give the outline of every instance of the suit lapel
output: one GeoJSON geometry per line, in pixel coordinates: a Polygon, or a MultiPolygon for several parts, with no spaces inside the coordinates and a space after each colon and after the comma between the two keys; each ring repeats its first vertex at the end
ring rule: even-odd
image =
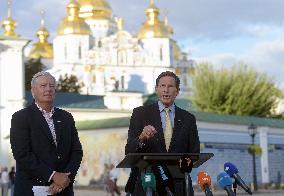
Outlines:
{"type": "Polygon", "coordinates": [[[146,118],[149,119],[149,123],[146,125],[150,124],[154,126],[157,132],[157,141],[160,142],[156,144],[159,145],[160,145],[162,149],[166,150],[164,139],[162,124],[161,118],[160,116],[160,112],[159,108],[158,103],[154,104],[153,104],[148,112],[148,113],[145,114],[147,115],[146,118]]]}
{"type": "Polygon", "coordinates": [[[53,117],[52,116],[53,120],[55,129],[56,135],[57,144],[59,144],[61,138],[62,130],[63,122],[62,122],[59,110],[56,107],[55,110],[53,117]]]}
{"type": "Polygon", "coordinates": [[[178,135],[182,125],[182,117],[180,109],[176,106],[175,107],[175,113],[174,124],[172,136],[170,145],[169,150],[169,152],[173,150],[172,149],[173,145],[177,143],[179,138],[178,139],[178,135]]]}
{"type": "Polygon", "coordinates": [[[53,141],[53,138],[51,132],[47,123],[44,117],[41,112],[37,107],[35,103],[34,102],[31,106],[33,112],[35,117],[35,122],[39,122],[38,123],[40,127],[40,130],[42,130],[42,132],[46,135],[49,140],[53,141]]]}

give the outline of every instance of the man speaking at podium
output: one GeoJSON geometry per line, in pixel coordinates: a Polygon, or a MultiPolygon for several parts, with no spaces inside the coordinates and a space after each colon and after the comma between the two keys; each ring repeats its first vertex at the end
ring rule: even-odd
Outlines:
{"type": "MultiPolygon", "coordinates": [[[[200,153],[200,145],[196,123],[196,120],[194,116],[188,112],[178,107],[174,104],[174,100],[179,93],[180,80],[173,72],[167,71],[161,73],[156,80],[156,84],[155,89],[156,93],[159,98],[159,102],[146,106],[141,106],[134,109],[130,121],[127,143],[125,149],[125,153],[167,153],[200,153]]],[[[136,186],[133,195],[145,195],[141,186],[140,177],[138,177],[137,183],[135,186],[136,180],[135,176],[133,179],[134,172],[138,175],[137,169],[132,168],[132,174],[127,184],[130,188],[136,186]]]]}

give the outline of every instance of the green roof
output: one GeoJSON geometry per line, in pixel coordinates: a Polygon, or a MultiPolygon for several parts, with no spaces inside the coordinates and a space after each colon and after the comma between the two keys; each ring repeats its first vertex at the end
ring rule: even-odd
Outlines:
{"type": "MultiPolygon", "coordinates": [[[[264,118],[247,116],[241,116],[227,115],[211,113],[193,111],[192,113],[194,114],[197,120],[198,121],[214,123],[232,124],[239,125],[244,125],[248,126],[252,123],[257,126],[263,126],[277,128],[284,128],[284,120],[268,118],[264,118]]],[[[78,130],[87,130],[102,129],[111,128],[128,127],[129,123],[130,117],[125,117],[121,118],[116,118],[99,120],[77,121],[76,124],[78,130]]]]}
{"type": "Polygon", "coordinates": [[[202,121],[216,123],[232,124],[243,125],[249,125],[252,123],[258,126],[264,126],[278,128],[284,128],[284,120],[271,118],[258,117],[248,116],[241,116],[231,115],[219,114],[203,112],[189,111],[194,114],[197,120],[202,121]]]}
{"type": "MultiPolygon", "coordinates": [[[[56,95],[55,99],[54,104],[56,107],[70,108],[76,108],[87,109],[85,108],[92,109],[106,109],[106,105],[105,107],[104,102],[103,96],[91,95],[84,95],[77,93],[57,92],[56,95]]],[[[25,98],[27,102],[27,105],[31,104],[33,102],[33,98],[31,93],[30,91],[26,91],[25,94],[25,98]]]]}
{"type": "Polygon", "coordinates": [[[122,118],[116,118],[99,120],[95,120],[79,121],[76,122],[76,126],[78,130],[89,130],[98,129],[115,128],[124,127],[128,127],[130,118],[128,117],[124,117],[122,118]]]}

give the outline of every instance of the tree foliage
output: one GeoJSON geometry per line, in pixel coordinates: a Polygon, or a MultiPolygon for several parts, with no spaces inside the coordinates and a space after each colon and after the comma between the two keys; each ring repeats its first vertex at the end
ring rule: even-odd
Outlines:
{"type": "Polygon", "coordinates": [[[258,157],[262,155],[262,151],[261,147],[257,144],[252,144],[248,146],[248,153],[251,155],[253,155],[253,153],[258,157]]]}
{"type": "Polygon", "coordinates": [[[214,70],[212,65],[207,63],[202,63],[196,68],[194,77],[193,78],[193,91],[192,102],[198,109],[202,111],[238,115],[267,116],[271,114],[271,110],[276,106],[277,97],[281,96],[281,92],[275,85],[271,79],[265,74],[259,73],[253,69],[243,64],[238,64],[232,67],[232,69],[224,69],[214,70]]]}
{"type": "Polygon", "coordinates": [[[154,103],[158,101],[158,95],[157,97],[156,93],[153,93],[151,94],[146,97],[145,96],[145,100],[143,104],[144,105],[149,105],[154,103]]]}
{"type": "Polygon", "coordinates": [[[59,92],[66,92],[79,93],[84,85],[84,84],[79,82],[77,77],[74,75],[69,75],[65,74],[64,76],[60,75],[59,79],[56,86],[56,90],[59,92]]]}
{"type": "Polygon", "coordinates": [[[44,69],[44,65],[41,63],[41,59],[31,59],[27,60],[24,64],[25,66],[25,90],[30,90],[31,88],[31,82],[33,75],[43,70],[44,69]]]}

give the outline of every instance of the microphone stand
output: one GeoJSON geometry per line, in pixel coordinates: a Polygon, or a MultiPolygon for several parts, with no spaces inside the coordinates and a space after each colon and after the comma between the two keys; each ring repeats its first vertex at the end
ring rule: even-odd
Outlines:
{"type": "Polygon", "coordinates": [[[192,188],[189,186],[189,181],[191,180],[190,177],[190,173],[189,172],[185,172],[184,175],[185,175],[185,179],[186,191],[186,196],[193,196],[192,188]]]}
{"type": "Polygon", "coordinates": [[[146,191],[146,196],[152,196],[153,194],[152,195],[152,190],[149,186],[146,191]]]}
{"type": "Polygon", "coordinates": [[[175,196],[173,194],[168,187],[166,187],[167,195],[168,196],[175,196]]]}
{"type": "Polygon", "coordinates": [[[233,184],[233,188],[235,196],[237,195],[236,192],[237,187],[237,183],[236,180],[233,184]]]}

